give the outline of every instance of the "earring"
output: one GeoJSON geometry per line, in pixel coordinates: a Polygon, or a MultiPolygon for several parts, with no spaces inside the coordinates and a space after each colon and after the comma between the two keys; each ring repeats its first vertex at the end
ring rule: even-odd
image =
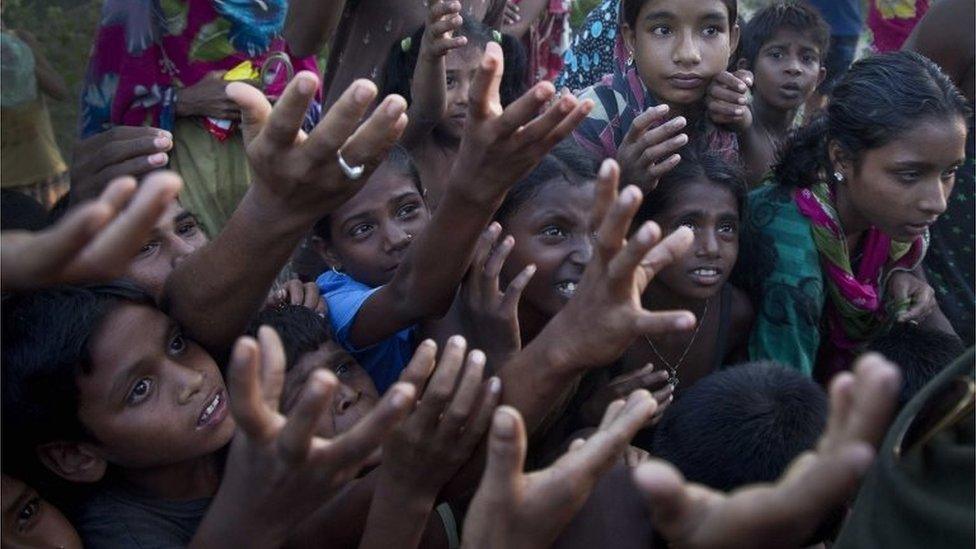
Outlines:
{"type": "Polygon", "coordinates": [[[629,66],[633,66],[634,62],[634,55],[632,51],[629,51],[628,57],[626,61],[626,65],[629,66]]]}
{"type": "Polygon", "coordinates": [[[843,183],[845,179],[844,175],[839,171],[835,171],[833,174],[834,179],[839,183],[843,183]]]}

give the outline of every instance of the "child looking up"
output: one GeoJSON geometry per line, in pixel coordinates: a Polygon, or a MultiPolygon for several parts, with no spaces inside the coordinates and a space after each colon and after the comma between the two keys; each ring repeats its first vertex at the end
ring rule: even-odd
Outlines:
{"type": "Polygon", "coordinates": [[[407,100],[409,107],[407,112],[409,121],[399,142],[414,156],[421,176],[431,193],[429,199],[432,206],[436,207],[445,190],[447,179],[457,151],[466,117],[469,87],[487,42],[492,40],[491,30],[483,24],[459,16],[461,5],[458,1],[436,0],[429,3],[427,23],[408,37],[392,45],[389,53],[380,95],[399,94],[407,100]]]}
{"type": "Polygon", "coordinates": [[[829,48],[830,29],[817,10],[803,1],[779,0],[757,12],[743,27],[737,68],[750,70],[755,75],[752,108],[753,124],[743,135],[742,146],[749,185],[758,184],[772,165],[782,142],[797,121],[798,110],[816,91],[826,75],[825,61],[829,48]]]}
{"type": "MultiPolygon", "coordinates": [[[[758,317],[749,344],[750,359],[774,359],[810,375],[819,361],[821,367],[817,374],[826,379],[849,366],[854,356],[887,330],[896,317],[924,296],[914,291],[903,300],[895,299],[889,283],[898,275],[925,280],[919,267],[928,248],[928,229],[946,209],[956,172],[965,160],[967,102],[937,65],[918,54],[903,52],[873,56],[855,63],[837,85],[825,115],[796,132],[785,144],[771,184],[754,190],[749,196],[742,248],[749,253],[741,263],[741,283],[755,303],[758,317]]],[[[951,330],[943,315],[937,311],[918,319],[929,328],[951,330]]]]}
{"type": "Polygon", "coordinates": [[[678,163],[680,157],[676,152],[692,139],[703,139],[713,148],[730,157],[737,157],[738,147],[734,133],[714,126],[706,108],[706,96],[713,79],[721,75],[735,85],[734,116],[746,116],[745,93],[749,84],[726,72],[731,54],[738,45],[737,0],[711,0],[692,2],[677,0],[625,0],[622,4],[623,25],[621,31],[631,58],[626,72],[609,75],[600,83],[582,92],[580,97],[593,99],[598,106],[574,134],[578,142],[597,158],[615,157],[621,165],[623,184],[636,184],[647,190],[653,188],[658,178],[678,163]]]}
{"type": "Polygon", "coordinates": [[[511,186],[534,167],[553,146],[567,136],[593,105],[565,95],[538,113],[555,92],[550,82],[539,83],[503,111],[498,90],[502,73],[500,45],[490,42],[470,87],[470,99],[459,151],[440,205],[433,216],[423,199],[419,175],[406,151],[393,151],[356,195],[316,224],[320,249],[335,268],[316,280],[327,302],[336,339],[364,365],[382,394],[396,379],[414,349],[414,331],[421,322],[443,316],[449,310],[478,240],[511,186]]]}

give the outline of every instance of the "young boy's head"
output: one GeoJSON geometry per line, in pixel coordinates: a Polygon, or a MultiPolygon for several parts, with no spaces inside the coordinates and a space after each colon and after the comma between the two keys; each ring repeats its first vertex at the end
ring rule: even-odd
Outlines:
{"type": "Polygon", "coordinates": [[[82,543],[75,529],[58,509],[43,499],[29,486],[14,477],[3,474],[0,483],[0,499],[2,503],[2,538],[4,546],[17,547],[56,547],[64,549],[82,549],[82,543]]]}
{"type": "Polygon", "coordinates": [[[903,406],[923,387],[964,352],[965,348],[961,340],[956,336],[940,331],[926,329],[906,323],[898,323],[886,334],[874,340],[869,346],[869,350],[880,353],[898,366],[902,374],[903,381],[899,397],[899,407],[903,406]]]}
{"type": "Polygon", "coordinates": [[[61,287],[13,297],[3,305],[3,425],[6,440],[17,440],[22,454],[35,454],[49,471],[71,482],[98,482],[110,467],[122,470],[148,469],[174,465],[211,454],[228,443],[234,431],[222,375],[212,357],[198,345],[184,337],[177,325],[155,307],[152,298],[134,287],[120,284],[87,288],[61,287]]]}
{"type": "Polygon", "coordinates": [[[419,174],[408,152],[395,146],[358,193],[330,214],[320,219],[313,228],[313,243],[326,262],[361,283],[376,287],[385,284],[391,280],[413,239],[425,229],[431,214],[425,199],[419,174]]]}
{"type": "Polygon", "coordinates": [[[622,0],[623,38],[642,81],[655,98],[677,110],[702,103],[712,78],[726,70],[731,55],[738,43],[737,0],[622,0]]]}
{"type": "Polygon", "coordinates": [[[502,225],[503,233],[514,236],[515,246],[504,266],[501,275],[504,284],[508,283],[529,264],[536,264],[537,270],[522,295],[520,312],[533,311],[546,321],[556,314],[573,294],[592,253],[592,240],[591,213],[596,173],[592,160],[573,143],[568,140],[557,147],[539,163],[537,167],[513,187],[494,217],[502,225]]]}
{"type": "Polygon", "coordinates": [[[830,28],[817,9],[802,1],[790,0],[779,0],[757,12],[743,27],[738,67],[750,70],[754,73],[755,92],[766,105],[778,110],[790,110],[798,108],[815,91],[826,75],[825,61],[829,46],[830,28]]]}
{"type": "Polygon", "coordinates": [[[174,199],[169,206],[136,256],[130,263],[124,276],[158,300],[162,295],[166,280],[179,263],[186,257],[209,242],[207,235],[197,221],[194,215],[186,210],[174,199]]]}
{"type": "Polygon", "coordinates": [[[651,453],[672,463],[691,481],[726,491],[750,483],[774,481],[783,473],[790,462],[801,453],[814,447],[825,428],[828,408],[826,395],[814,381],[800,373],[772,362],[755,362],[737,366],[706,376],[691,387],[666,410],[654,434],[651,453]]]}
{"type": "Polygon", "coordinates": [[[262,311],[249,331],[254,334],[261,325],[266,325],[276,330],[282,341],[286,357],[286,375],[281,397],[281,411],[287,414],[298,401],[309,375],[318,369],[328,369],[335,374],[339,382],[331,404],[324,411],[319,423],[318,434],[330,438],[347,431],[372,409],[380,398],[371,378],[355,359],[331,338],[329,325],[325,319],[306,307],[295,305],[284,305],[262,311]]]}
{"type": "Polygon", "coordinates": [[[680,164],[660,178],[656,187],[646,195],[632,225],[634,230],[650,219],[655,221],[666,235],[685,225],[694,230],[694,241],[689,251],[658,274],[653,283],[663,285],[679,296],[691,299],[706,299],[718,293],[730,276],[738,258],[741,215],[746,189],[741,171],[717,153],[698,145],[684,148],[680,164]]]}

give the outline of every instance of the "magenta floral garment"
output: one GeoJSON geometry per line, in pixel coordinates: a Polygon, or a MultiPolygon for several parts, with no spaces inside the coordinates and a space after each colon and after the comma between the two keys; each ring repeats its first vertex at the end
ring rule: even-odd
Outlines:
{"type": "MultiPolygon", "coordinates": [[[[269,57],[275,57],[264,77],[265,91],[272,100],[284,89],[290,73],[278,59],[286,55],[295,72],[302,70],[318,71],[314,56],[293,60],[281,34],[287,9],[287,0],[106,0],[83,88],[80,125],[83,138],[117,125],[151,125],[172,130],[174,113],[174,91],[195,84],[211,71],[228,70],[249,59],[260,68],[269,57]]],[[[321,112],[320,92],[306,116],[306,126],[315,125],[321,112]]]]}

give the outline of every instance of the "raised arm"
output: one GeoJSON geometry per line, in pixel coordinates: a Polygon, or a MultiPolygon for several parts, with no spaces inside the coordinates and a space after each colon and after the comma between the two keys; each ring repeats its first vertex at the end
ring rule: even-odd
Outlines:
{"type": "Polygon", "coordinates": [[[217,356],[223,356],[267,297],[273,281],[302,238],[320,216],[324,216],[357,192],[406,125],[405,100],[395,95],[388,96],[360,127],[359,121],[377,92],[375,85],[366,80],[355,81],[308,136],[299,128],[318,81],[314,73],[298,73],[273,109],[261,92],[245,84],[231,83],[227,93],[242,107],[247,157],[253,174],[252,185],[224,229],[213,241],[184,260],[168,279],[163,300],[170,312],[200,343],[217,356]],[[352,180],[341,171],[336,158],[340,149],[347,163],[366,166],[366,175],[352,180]]]}
{"type": "Polygon", "coordinates": [[[411,101],[408,112],[409,122],[401,140],[404,147],[410,149],[419,144],[427,137],[442,117],[446,108],[446,80],[445,55],[452,49],[465,46],[467,42],[466,36],[453,37],[453,32],[460,28],[463,21],[460,15],[461,5],[457,0],[432,0],[429,6],[425,30],[419,49],[418,57],[411,82],[411,101]]]}
{"type": "Polygon", "coordinates": [[[442,316],[447,312],[470,262],[477,241],[510,187],[533,168],[552,147],[568,135],[590,110],[592,102],[579,102],[571,95],[565,96],[538,114],[556,91],[549,82],[539,83],[503,111],[500,103],[499,88],[503,67],[500,46],[493,42],[488,44],[485,55],[471,88],[468,119],[445,195],[426,229],[415,240],[391,281],[370,296],[359,311],[351,326],[349,340],[357,348],[363,348],[378,342],[424,319],[442,316]]]}
{"type": "Polygon", "coordinates": [[[305,57],[318,54],[331,39],[335,32],[341,15],[346,4],[346,0],[290,0],[284,28],[284,36],[292,54],[297,57],[305,57]]]}
{"type": "Polygon", "coordinates": [[[549,0],[523,0],[517,4],[518,10],[513,22],[506,21],[502,29],[503,33],[512,35],[518,38],[524,37],[531,27],[537,23],[539,19],[543,16],[549,3],[549,0]]]}

